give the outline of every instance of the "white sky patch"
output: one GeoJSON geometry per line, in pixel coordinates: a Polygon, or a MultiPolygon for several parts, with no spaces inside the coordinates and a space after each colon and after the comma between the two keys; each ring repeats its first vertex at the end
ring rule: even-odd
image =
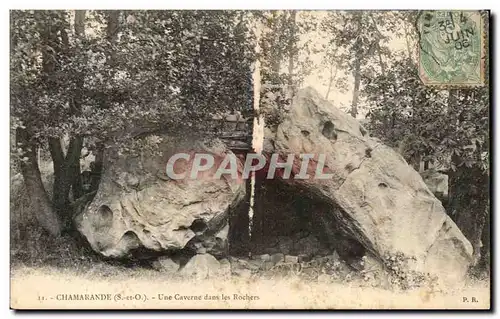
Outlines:
{"type": "MultiPolygon", "coordinates": [[[[254,66],[252,77],[253,81],[253,106],[255,113],[260,115],[254,117],[253,123],[252,146],[253,151],[259,154],[262,152],[264,139],[264,121],[263,116],[259,114],[260,104],[261,79],[260,70],[260,63],[259,59],[256,59],[254,66]]],[[[255,171],[251,171],[251,182],[250,205],[248,214],[249,218],[249,238],[251,241],[251,236],[253,224],[254,207],[255,199],[255,171]]],[[[259,56],[260,50],[260,39],[262,30],[262,26],[259,22],[254,30],[255,30],[255,52],[257,56],[259,56]]],[[[251,252],[248,253],[251,257],[251,252]]]]}

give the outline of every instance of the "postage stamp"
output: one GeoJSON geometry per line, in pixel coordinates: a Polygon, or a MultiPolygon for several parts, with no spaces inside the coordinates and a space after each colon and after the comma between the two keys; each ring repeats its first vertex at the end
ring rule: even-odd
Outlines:
{"type": "Polygon", "coordinates": [[[485,61],[486,53],[485,20],[481,11],[423,11],[417,19],[417,25],[419,36],[418,52],[419,72],[420,77],[424,84],[428,85],[451,86],[483,86],[485,81],[485,61]]]}

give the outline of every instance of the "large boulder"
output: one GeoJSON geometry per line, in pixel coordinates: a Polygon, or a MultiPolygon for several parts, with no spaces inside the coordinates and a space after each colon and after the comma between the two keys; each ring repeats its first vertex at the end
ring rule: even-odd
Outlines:
{"type": "MultiPolygon", "coordinates": [[[[223,249],[219,246],[226,243],[229,210],[245,196],[245,184],[240,180],[235,180],[223,177],[218,179],[212,178],[217,167],[205,172],[198,179],[171,180],[166,173],[166,165],[169,158],[176,152],[184,152],[192,155],[198,152],[213,154],[217,160],[223,158],[229,152],[222,143],[213,142],[211,147],[186,138],[180,139],[170,138],[166,136],[156,136],[159,143],[158,149],[145,150],[134,156],[127,154],[121,155],[117,149],[110,149],[106,153],[107,162],[97,194],[91,203],[74,219],[78,229],[86,238],[94,250],[108,257],[126,257],[134,253],[174,253],[187,247],[194,249],[194,244],[206,247],[204,252],[210,252],[211,247],[219,252],[223,249]]],[[[191,163],[180,160],[178,164],[187,163],[181,168],[189,172],[191,163]]],[[[182,173],[176,166],[175,173],[182,173]]]]}
{"type": "MultiPolygon", "coordinates": [[[[267,129],[264,144],[264,151],[267,155],[272,152],[281,154],[282,161],[286,160],[288,154],[296,154],[291,176],[298,174],[300,167],[299,154],[316,154],[307,171],[312,178],[302,179],[288,179],[283,182],[303,190],[317,199],[331,205],[329,216],[343,231],[353,237],[370,253],[381,261],[385,256],[400,253],[418,260],[411,266],[416,270],[438,275],[445,280],[455,281],[464,275],[471,261],[472,247],[455,224],[447,215],[441,203],[427,187],[419,173],[406,163],[402,156],[376,139],[369,136],[364,128],[353,118],[335,107],[309,87],[298,92],[291,109],[285,116],[283,122],[273,129],[267,129]],[[330,179],[314,179],[315,167],[318,163],[318,154],[326,155],[324,173],[333,174],[330,179]]],[[[311,210],[311,218],[319,219],[324,217],[314,216],[315,212],[311,210]]]]}

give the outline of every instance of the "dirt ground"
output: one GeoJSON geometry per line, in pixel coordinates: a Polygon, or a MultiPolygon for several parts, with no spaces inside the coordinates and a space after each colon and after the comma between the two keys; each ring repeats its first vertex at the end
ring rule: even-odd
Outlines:
{"type": "Polygon", "coordinates": [[[489,282],[485,281],[471,281],[450,289],[422,288],[404,291],[386,290],[355,281],[344,283],[333,282],[322,276],[314,281],[306,281],[296,276],[266,278],[254,276],[246,278],[234,277],[198,281],[169,275],[150,269],[125,268],[99,264],[92,268],[64,270],[54,266],[31,267],[18,265],[11,268],[11,307],[15,309],[198,309],[444,309],[488,309],[490,304],[489,282]]]}

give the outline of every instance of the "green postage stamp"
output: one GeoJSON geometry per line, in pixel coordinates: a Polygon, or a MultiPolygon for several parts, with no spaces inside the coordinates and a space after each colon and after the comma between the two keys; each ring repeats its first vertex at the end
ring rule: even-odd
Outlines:
{"type": "Polygon", "coordinates": [[[417,21],[419,36],[419,75],[425,85],[451,86],[483,86],[485,81],[486,38],[485,17],[482,11],[424,11],[419,14],[417,21]]]}

